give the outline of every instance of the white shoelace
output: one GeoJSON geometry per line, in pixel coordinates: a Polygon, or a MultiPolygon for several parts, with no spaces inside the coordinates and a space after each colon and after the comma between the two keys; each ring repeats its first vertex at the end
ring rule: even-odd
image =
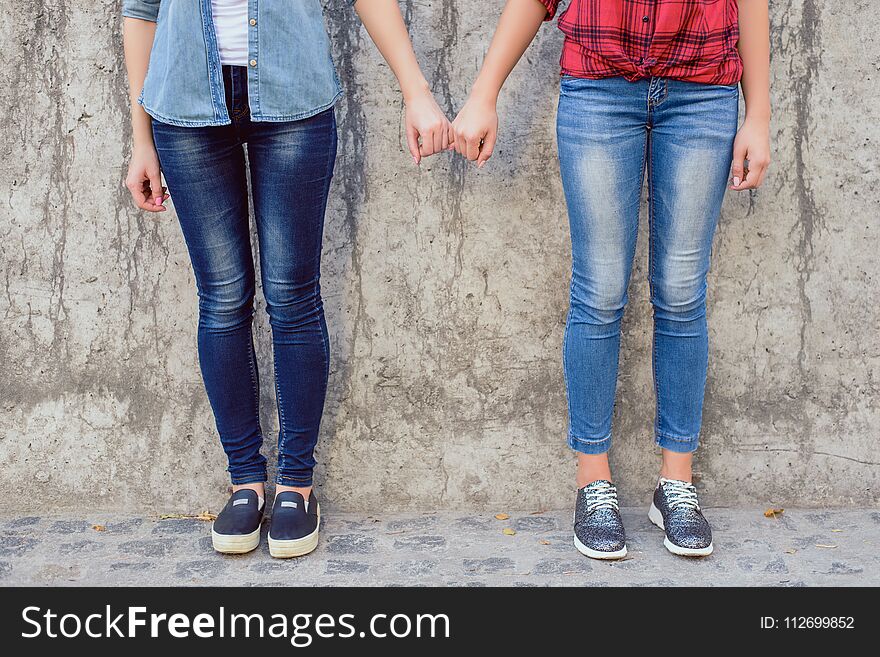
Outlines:
{"type": "Polygon", "coordinates": [[[616,488],[614,485],[606,481],[597,481],[585,488],[584,493],[587,503],[587,512],[589,513],[601,508],[606,508],[615,510],[619,510],[616,488]]]}
{"type": "Polygon", "coordinates": [[[679,480],[660,479],[667,497],[670,510],[682,506],[695,510],[699,510],[699,506],[698,502],[696,489],[692,483],[679,480]]]}

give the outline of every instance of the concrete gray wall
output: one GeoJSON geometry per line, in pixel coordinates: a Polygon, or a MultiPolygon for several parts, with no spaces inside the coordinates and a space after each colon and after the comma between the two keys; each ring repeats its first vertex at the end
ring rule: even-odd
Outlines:
{"type": "MultiPolygon", "coordinates": [[[[570,505],[574,460],[564,443],[566,419],[560,354],[570,264],[567,228],[554,145],[554,115],[561,34],[546,25],[507,85],[500,104],[502,135],[493,162],[480,172],[445,154],[414,170],[404,148],[401,99],[390,73],[352,11],[333,4],[326,14],[347,96],[339,105],[340,151],[326,229],[324,283],[334,354],[317,476],[329,505],[354,510],[447,508],[535,509],[570,505]]],[[[66,506],[186,511],[218,507],[226,490],[224,462],[198,372],[195,349],[196,297],[185,248],[172,213],[157,218],[136,212],[121,184],[130,147],[118,2],[28,1],[0,15],[0,54],[8,75],[2,87],[0,270],[0,510],[39,511],[66,506]]],[[[703,440],[696,467],[707,504],[843,505],[877,503],[880,465],[880,325],[878,245],[879,23],[873,1],[777,0],[773,7],[774,166],[762,191],[727,198],[715,244],[710,311],[712,354],[703,440]]],[[[625,324],[613,459],[625,503],[645,504],[659,459],[651,441],[653,398],[649,359],[650,324],[643,231],[625,324]]],[[[449,113],[461,105],[484,53],[503,1],[409,0],[402,2],[425,72],[449,113]]],[[[258,338],[266,435],[275,431],[269,333],[260,301],[258,338]]]]}

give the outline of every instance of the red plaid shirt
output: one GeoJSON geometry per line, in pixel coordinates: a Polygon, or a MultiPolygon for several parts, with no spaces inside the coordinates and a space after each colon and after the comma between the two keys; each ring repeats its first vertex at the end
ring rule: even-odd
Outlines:
{"type": "MultiPolygon", "coordinates": [[[[742,63],[736,46],[739,34],[737,0],[572,0],[559,19],[559,27],[566,36],[561,61],[562,73],[576,77],[595,78],[622,76],[631,81],[653,76],[713,84],[734,84],[741,79],[742,63]]],[[[561,0],[537,0],[547,7],[547,21],[554,17],[561,0]]]]}

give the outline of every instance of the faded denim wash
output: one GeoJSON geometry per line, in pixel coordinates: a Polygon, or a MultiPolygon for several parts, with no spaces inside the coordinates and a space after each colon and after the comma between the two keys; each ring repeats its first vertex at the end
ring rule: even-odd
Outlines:
{"type": "MultiPolygon", "coordinates": [[[[306,118],[332,107],[341,95],[341,87],[331,57],[330,43],[324,22],[322,3],[318,0],[249,0],[249,48],[247,76],[251,120],[277,122],[306,118]]],[[[147,113],[166,124],[192,127],[225,125],[231,122],[226,106],[221,62],[212,17],[211,0],[123,0],[123,16],[158,22],[146,79],[139,101],[147,113]]],[[[352,5],[354,0],[335,0],[346,5],[352,5]]]]}
{"type": "Polygon", "coordinates": [[[650,247],[649,278],[654,315],[653,370],[656,399],[655,442],[674,452],[693,452],[698,445],[708,361],[708,335],[706,319],[706,281],[714,232],[727,186],[738,119],[738,87],[653,78],[630,82],[620,77],[595,80],[565,76],[561,83],[557,130],[562,180],[568,208],[573,254],[570,305],[564,340],[564,365],[569,407],[569,446],[585,454],[602,454],[610,448],[620,341],[620,329],[636,245],[642,187],[647,172],[650,247]]]}
{"type": "Polygon", "coordinates": [[[252,334],[255,280],[248,207],[248,169],[258,241],[263,291],[272,330],[275,386],[279,420],[277,484],[311,486],[314,456],[329,374],[329,343],[320,288],[320,265],[324,216],[336,153],[337,135],[333,108],[301,121],[278,123],[254,122],[249,118],[246,68],[223,67],[231,125],[189,129],[152,121],[156,148],[191,259],[199,295],[198,352],[203,378],[234,485],[267,480],[266,460],[260,452],[263,441],[259,415],[259,381],[252,334]]]}

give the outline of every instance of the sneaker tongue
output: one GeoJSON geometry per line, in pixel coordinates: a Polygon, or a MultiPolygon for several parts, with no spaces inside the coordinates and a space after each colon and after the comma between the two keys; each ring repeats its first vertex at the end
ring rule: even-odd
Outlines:
{"type": "Polygon", "coordinates": [[[597,480],[582,488],[588,507],[590,513],[599,511],[604,509],[616,511],[618,507],[616,489],[610,480],[597,480]]]}
{"type": "Polygon", "coordinates": [[[659,481],[661,484],[670,483],[685,485],[692,485],[691,483],[684,480],[668,479],[669,478],[660,477],[659,481]]]}
{"type": "Polygon", "coordinates": [[[262,508],[263,504],[263,498],[259,496],[257,492],[251,489],[242,489],[232,494],[233,507],[244,506],[252,504],[256,504],[258,510],[262,508]]]}
{"type": "Polygon", "coordinates": [[[699,510],[695,488],[692,483],[682,480],[667,479],[661,477],[659,486],[669,483],[670,487],[663,490],[671,509],[676,509],[681,507],[690,509],[699,510]]]}
{"type": "Polygon", "coordinates": [[[306,511],[308,510],[308,504],[300,493],[293,491],[286,491],[281,493],[276,494],[275,501],[275,506],[280,509],[294,509],[306,511]]]}

